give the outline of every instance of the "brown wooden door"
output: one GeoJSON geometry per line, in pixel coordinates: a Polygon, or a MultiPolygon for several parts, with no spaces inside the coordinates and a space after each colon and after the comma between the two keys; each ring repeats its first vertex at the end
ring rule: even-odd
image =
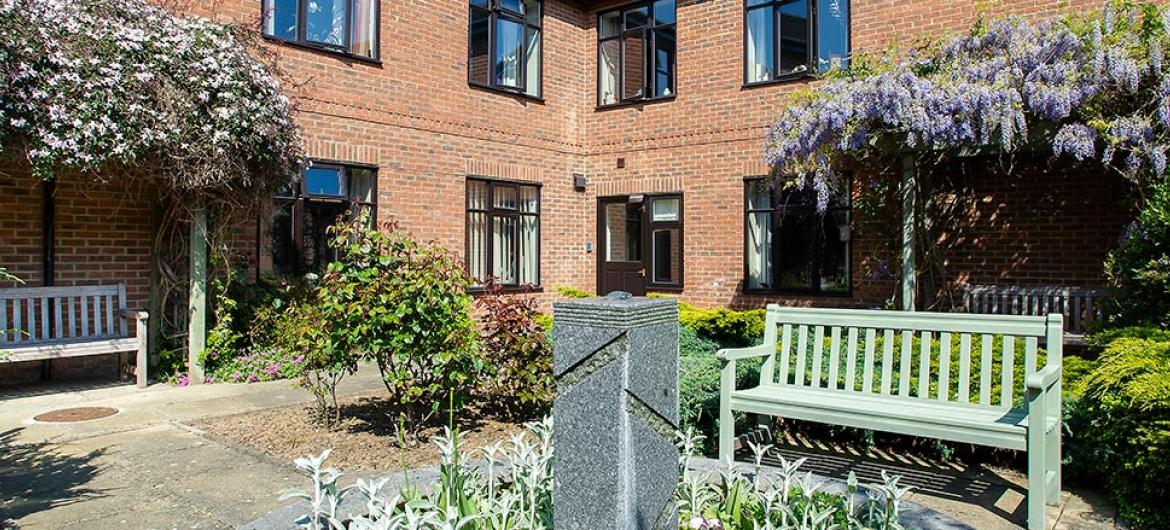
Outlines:
{"type": "Polygon", "coordinates": [[[646,267],[645,262],[646,250],[644,244],[646,238],[645,205],[643,201],[632,202],[629,197],[599,198],[598,218],[599,240],[598,265],[598,294],[603,295],[616,291],[625,291],[637,296],[644,296],[647,291],[646,267]]]}

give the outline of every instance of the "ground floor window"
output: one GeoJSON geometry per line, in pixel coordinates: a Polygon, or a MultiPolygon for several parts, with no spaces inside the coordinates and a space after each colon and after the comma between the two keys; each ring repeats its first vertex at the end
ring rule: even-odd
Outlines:
{"type": "Polygon", "coordinates": [[[348,164],[314,161],[304,172],[300,181],[279,192],[275,200],[275,212],[271,226],[273,264],[276,274],[288,276],[323,272],[327,264],[335,258],[328,244],[328,227],[336,223],[339,217],[366,208],[374,210],[377,168],[348,164]]]}
{"type": "Polygon", "coordinates": [[[477,284],[481,284],[490,278],[502,286],[540,286],[540,185],[469,177],[467,181],[466,259],[468,272],[477,284]]]}
{"type": "Polygon", "coordinates": [[[784,184],[773,179],[753,178],[745,180],[745,286],[748,291],[781,292],[797,292],[819,294],[847,294],[851,291],[850,222],[851,213],[848,186],[843,186],[831,199],[824,212],[818,212],[816,191],[785,188],[784,184]]]}

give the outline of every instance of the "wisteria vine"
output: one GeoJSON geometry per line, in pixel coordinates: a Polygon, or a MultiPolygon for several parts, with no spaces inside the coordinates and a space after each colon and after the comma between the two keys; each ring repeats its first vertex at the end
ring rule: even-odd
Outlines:
{"type": "Polygon", "coordinates": [[[1154,4],[1113,1],[1091,16],[1072,16],[1035,23],[1021,18],[1007,18],[979,24],[968,33],[948,39],[883,66],[869,67],[865,57],[855,63],[862,66],[830,75],[830,79],[798,95],[767,134],[764,160],[780,174],[803,175],[802,185],[816,189],[822,209],[835,185],[834,171],[845,160],[877,155],[987,148],[1005,152],[1046,147],[1054,154],[1079,161],[1096,160],[1137,182],[1156,182],[1166,173],[1170,128],[1170,78],[1163,60],[1169,43],[1170,12],[1154,4]]]}
{"type": "Polygon", "coordinates": [[[246,29],[201,18],[177,16],[144,0],[0,0],[0,154],[25,157],[35,176],[47,179],[65,171],[78,171],[104,181],[144,168],[164,190],[186,193],[247,189],[270,190],[295,177],[302,162],[301,135],[292,118],[293,103],[285,96],[270,64],[258,58],[256,38],[246,29]]]}

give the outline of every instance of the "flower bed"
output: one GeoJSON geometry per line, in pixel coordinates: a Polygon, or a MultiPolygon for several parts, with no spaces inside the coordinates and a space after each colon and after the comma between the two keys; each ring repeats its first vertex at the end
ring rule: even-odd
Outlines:
{"type": "MultiPolygon", "coordinates": [[[[311,510],[296,522],[302,528],[318,530],[367,529],[400,530],[551,530],[553,521],[553,454],[551,418],[527,425],[530,431],[513,436],[509,443],[493,445],[478,451],[487,461],[479,468],[468,463],[475,453],[462,452],[462,434],[449,430],[436,440],[441,460],[438,482],[424,488],[409,484],[393,492],[384,491],[391,478],[358,481],[353,486],[343,487],[338,483],[343,474],[324,465],[330,450],[315,457],[296,459],[296,464],[314,483],[309,492],[291,492],[284,497],[307,501],[311,510]],[[358,495],[365,506],[363,514],[345,519],[338,509],[345,497],[358,495]]],[[[863,490],[852,478],[842,493],[833,493],[813,474],[799,472],[804,459],[783,463],[777,470],[760,465],[770,446],[755,447],[755,464],[747,466],[732,463],[714,472],[694,471],[690,465],[702,437],[680,434],[679,486],[676,496],[681,530],[721,530],[863,528],[900,529],[899,514],[908,489],[899,486],[897,477],[863,490]]]]}

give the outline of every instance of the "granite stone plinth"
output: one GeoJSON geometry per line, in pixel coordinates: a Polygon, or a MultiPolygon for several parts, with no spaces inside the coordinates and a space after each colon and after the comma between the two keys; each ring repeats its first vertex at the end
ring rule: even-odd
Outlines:
{"type": "Polygon", "coordinates": [[[554,495],[554,530],[672,530],[677,528],[677,509],[672,498],[678,482],[678,452],[673,439],[679,423],[678,398],[678,309],[677,300],[611,297],[561,302],[554,305],[554,370],[559,388],[554,407],[555,484],[554,495]]]}

